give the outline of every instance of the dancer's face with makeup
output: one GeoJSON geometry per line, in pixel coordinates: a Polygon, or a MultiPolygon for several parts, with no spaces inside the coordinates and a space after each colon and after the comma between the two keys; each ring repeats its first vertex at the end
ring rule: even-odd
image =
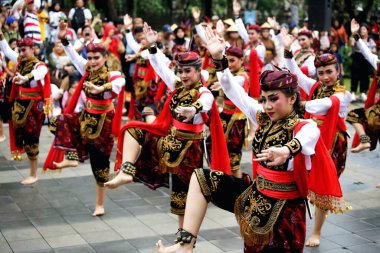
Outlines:
{"type": "Polygon", "coordinates": [[[270,91],[262,91],[261,93],[260,102],[262,105],[266,114],[270,117],[271,121],[277,121],[283,119],[289,115],[293,110],[294,108],[293,107],[296,100],[296,94],[292,95],[288,97],[280,90],[272,90],[270,91]]]}

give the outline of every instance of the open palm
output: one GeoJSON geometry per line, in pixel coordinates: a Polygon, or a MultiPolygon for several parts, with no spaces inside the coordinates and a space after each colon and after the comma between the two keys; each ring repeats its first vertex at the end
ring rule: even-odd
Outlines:
{"type": "Polygon", "coordinates": [[[145,21],[143,30],[144,32],[146,41],[151,45],[155,43],[156,43],[158,37],[158,33],[155,31],[154,31],[145,21]]]}
{"type": "Polygon", "coordinates": [[[208,40],[207,44],[207,48],[209,52],[214,59],[218,59],[222,58],[222,55],[224,50],[226,46],[226,44],[224,40],[215,34],[215,33],[210,27],[206,27],[205,31],[207,40],[208,40]]]}

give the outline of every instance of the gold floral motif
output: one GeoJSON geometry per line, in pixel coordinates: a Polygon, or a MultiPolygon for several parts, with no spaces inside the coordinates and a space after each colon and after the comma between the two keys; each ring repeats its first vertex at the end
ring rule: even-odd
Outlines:
{"type": "Polygon", "coordinates": [[[252,197],[250,200],[250,205],[246,207],[247,209],[246,211],[250,213],[254,213],[255,212],[260,214],[263,215],[267,214],[270,209],[271,211],[272,206],[269,201],[268,201],[261,196],[256,196],[258,197],[252,197]]]}
{"type": "Polygon", "coordinates": [[[187,193],[183,192],[174,192],[174,190],[171,194],[171,203],[173,203],[176,207],[178,209],[184,209],[186,204],[187,193]]]}
{"type": "Polygon", "coordinates": [[[109,179],[109,168],[105,168],[103,169],[94,169],[94,174],[95,178],[98,183],[103,183],[108,181],[109,179]]]}
{"type": "Polygon", "coordinates": [[[104,124],[104,122],[106,118],[106,113],[101,114],[99,120],[95,117],[91,116],[92,115],[84,112],[81,116],[80,125],[80,132],[83,139],[93,139],[98,138],[100,134],[104,124]]]}
{"type": "Polygon", "coordinates": [[[211,171],[210,174],[211,186],[211,190],[212,192],[216,192],[218,187],[218,185],[220,181],[220,177],[223,176],[224,173],[219,171],[211,171]]]}
{"type": "Polygon", "coordinates": [[[32,108],[35,101],[33,100],[28,101],[27,103],[27,107],[23,106],[21,103],[16,100],[14,103],[12,110],[12,121],[14,125],[15,128],[21,127],[21,126],[25,125],[27,118],[28,115],[32,108]]]}
{"type": "Polygon", "coordinates": [[[331,86],[327,87],[322,84],[319,85],[315,90],[312,97],[313,100],[322,98],[329,97],[334,94],[337,93],[344,92],[346,91],[345,86],[341,85],[339,80],[337,80],[335,84],[331,86]]]}
{"type": "Polygon", "coordinates": [[[27,154],[28,158],[31,160],[36,160],[38,158],[39,150],[39,145],[37,144],[33,144],[31,145],[24,145],[24,149],[27,154]]]}

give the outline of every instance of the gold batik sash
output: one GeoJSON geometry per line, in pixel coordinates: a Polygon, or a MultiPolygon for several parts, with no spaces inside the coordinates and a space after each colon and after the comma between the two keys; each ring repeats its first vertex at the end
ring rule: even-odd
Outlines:
{"type": "Polygon", "coordinates": [[[257,189],[255,180],[252,185],[245,190],[236,200],[234,210],[235,215],[240,227],[241,236],[242,236],[246,245],[267,245],[273,237],[273,228],[287,200],[283,200],[269,197],[260,193],[257,189]]]}

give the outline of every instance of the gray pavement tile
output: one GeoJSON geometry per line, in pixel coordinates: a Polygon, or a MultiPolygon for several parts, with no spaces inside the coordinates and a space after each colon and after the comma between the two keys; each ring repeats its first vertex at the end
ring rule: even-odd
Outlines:
{"type": "Polygon", "coordinates": [[[376,228],[376,226],[361,220],[357,220],[353,221],[346,221],[338,223],[336,225],[348,231],[355,232],[363,230],[369,230],[375,228],[376,228]]]}
{"type": "Polygon", "coordinates": [[[140,197],[135,193],[131,191],[125,187],[119,187],[119,188],[107,191],[107,196],[113,200],[120,200],[135,199],[139,199],[140,197]]]}
{"type": "Polygon", "coordinates": [[[125,208],[134,215],[136,216],[145,215],[154,215],[158,213],[158,214],[162,214],[165,212],[163,212],[157,208],[152,206],[135,206],[137,207],[133,207],[125,208]]]}
{"type": "Polygon", "coordinates": [[[155,236],[156,234],[152,229],[136,219],[132,219],[127,222],[127,224],[124,220],[124,224],[121,226],[113,227],[114,230],[118,233],[125,239],[132,239],[149,236],[155,236]]]}
{"type": "Polygon", "coordinates": [[[353,221],[360,219],[358,217],[354,217],[347,214],[348,213],[344,213],[342,214],[335,214],[337,215],[330,214],[328,217],[327,222],[333,223],[335,224],[339,224],[340,222],[353,221]]]}
{"type": "Polygon", "coordinates": [[[64,218],[74,229],[80,233],[92,232],[99,231],[109,230],[110,228],[107,224],[97,217],[93,217],[89,214],[79,214],[75,215],[72,215],[64,216],[64,218]]]}
{"type": "Polygon", "coordinates": [[[25,220],[28,218],[22,213],[24,212],[3,212],[5,213],[0,213],[0,223],[4,222],[17,221],[21,220],[25,220]]]}
{"type": "Polygon", "coordinates": [[[46,199],[44,198],[39,194],[35,195],[33,195],[29,197],[16,198],[15,201],[19,207],[23,210],[31,210],[35,209],[48,208],[52,207],[46,199]]]}
{"type": "Polygon", "coordinates": [[[52,207],[50,208],[43,208],[28,210],[23,210],[24,215],[30,219],[33,218],[38,218],[55,217],[60,216],[60,214],[57,209],[56,209],[52,207]]]}
{"type": "Polygon", "coordinates": [[[126,240],[133,246],[140,251],[144,249],[149,249],[154,248],[157,241],[160,240],[166,245],[170,245],[170,242],[166,241],[163,237],[159,236],[148,236],[139,238],[131,239],[126,240]]]}
{"type": "Polygon", "coordinates": [[[364,222],[369,223],[377,227],[380,227],[380,216],[373,218],[366,218],[362,219],[364,222]]]}
{"type": "Polygon", "coordinates": [[[76,215],[81,214],[91,215],[92,213],[90,209],[85,205],[79,202],[75,204],[76,205],[61,207],[63,208],[57,208],[58,214],[64,216],[76,215]]]}
{"type": "Polygon", "coordinates": [[[91,232],[81,233],[81,237],[85,239],[88,243],[98,243],[112,241],[118,240],[122,240],[123,238],[118,233],[113,230],[109,229],[111,230],[107,230],[91,232]]]}
{"type": "MultiPolygon", "coordinates": [[[[138,215],[137,217],[140,221],[149,226],[158,226],[170,224],[176,224],[178,220],[177,218],[165,213],[157,213],[153,215],[138,215]]],[[[162,232],[160,233],[164,233],[166,232],[162,232]]]]}
{"type": "Polygon", "coordinates": [[[145,201],[151,205],[156,206],[167,205],[169,204],[168,200],[169,202],[168,196],[162,196],[158,197],[150,197],[144,198],[144,202],[145,201]]]}
{"type": "Polygon", "coordinates": [[[96,252],[91,246],[87,245],[82,245],[80,246],[76,246],[60,248],[55,249],[55,252],[58,253],[96,253],[96,252]]]}
{"type": "Polygon", "coordinates": [[[10,243],[11,249],[12,247],[13,252],[34,252],[44,250],[48,250],[52,249],[50,247],[44,239],[40,238],[36,238],[36,239],[25,240],[15,241],[11,241],[10,243]]]}
{"type": "Polygon", "coordinates": [[[217,228],[219,229],[215,229],[201,230],[199,234],[200,235],[206,240],[210,241],[213,240],[220,240],[237,237],[237,235],[229,230],[227,229],[221,228],[217,228]]]}
{"type": "Polygon", "coordinates": [[[380,251],[380,246],[379,244],[371,243],[369,244],[360,245],[349,247],[348,248],[348,249],[354,252],[361,253],[379,253],[380,251]]]}
{"type": "Polygon", "coordinates": [[[114,203],[120,206],[121,207],[125,208],[140,207],[147,207],[151,205],[148,202],[141,198],[137,198],[139,199],[130,199],[114,200],[114,203]]]}
{"type": "Polygon", "coordinates": [[[202,242],[197,242],[196,247],[196,251],[199,252],[216,253],[220,253],[224,252],[224,251],[216,246],[210,242],[206,241],[200,241],[202,242]]]}
{"type": "Polygon", "coordinates": [[[0,252],[5,253],[11,253],[13,252],[8,243],[1,233],[0,234],[0,252]]]}
{"type": "Polygon", "coordinates": [[[0,205],[1,207],[0,212],[3,213],[15,212],[19,212],[21,211],[20,207],[16,204],[13,198],[9,196],[0,196],[0,205]]]}
{"type": "Polygon", "coordinates": [[[8,242],[15,241],[33,239],[37,239],[42,238],[40,233],[32,226],[27,226],[29,227],[17,228],[8,228],[2,229],[2,232],[4,236],[8,242]]]}
{"type": "Polygon", "coordinates": [[[342,235],[332,235],[325,238],[333,242],[342,246],[347,247],[357,245],[366,244],[371,243],[371,241],[367,239],[362,237],[355,234],[346,234],[342,235]]]}
{"type": "Polygon", "coordinates": [[[130,253],[138,253],[137,249],[130,244],[130,243],[125,240],[119,240],[117,241],[106,242],[100,243],[96,243],[90,244],[96,251],[98,253],[123,253],[121,252],[130,253]]]}
{"type": "Polygon", "coordinates": [[[231,251],[240,250],[240,252],[242,252],[244,248],[244,244],[242,238],[232,237],[230,238],[221,238],[216,240],[212,240],[206,239],[210,242],[216,246],[224,251],[231,251]]]}
{"type": "Polygon", "coordinates": [[[380,228],[376,228],[376,229],[360,231],[354,232],[356,234],[369,240],[373,242],[380,241],[380,228]]]}
{"type": "Polygon", "coordinates": [[[45,238],[45,239],[52,248],[60,248],[72,246],[83,245],[87,245],[86,241],[79,235],[77,234],[69,234],[71,235],[66,235],[50,237],[45,238]]]}
{"type": "Polygon", "coordinates": [[[57,236],[58,235],[65,235],[76,234],[76,231],[61,217],[48,217],[46,218],[32,218],[31,220],[34,225],[44,238],[57,236]]]}
{"type": "Polygon", "coordinates": [[[8,191],[10,196],[16,199],[20,198],[24,198],[34,196],[39,194],[39,192],[37,187],[32,188],[30,187],[18,187],[20,188],[11,189],[8,191]]]}

